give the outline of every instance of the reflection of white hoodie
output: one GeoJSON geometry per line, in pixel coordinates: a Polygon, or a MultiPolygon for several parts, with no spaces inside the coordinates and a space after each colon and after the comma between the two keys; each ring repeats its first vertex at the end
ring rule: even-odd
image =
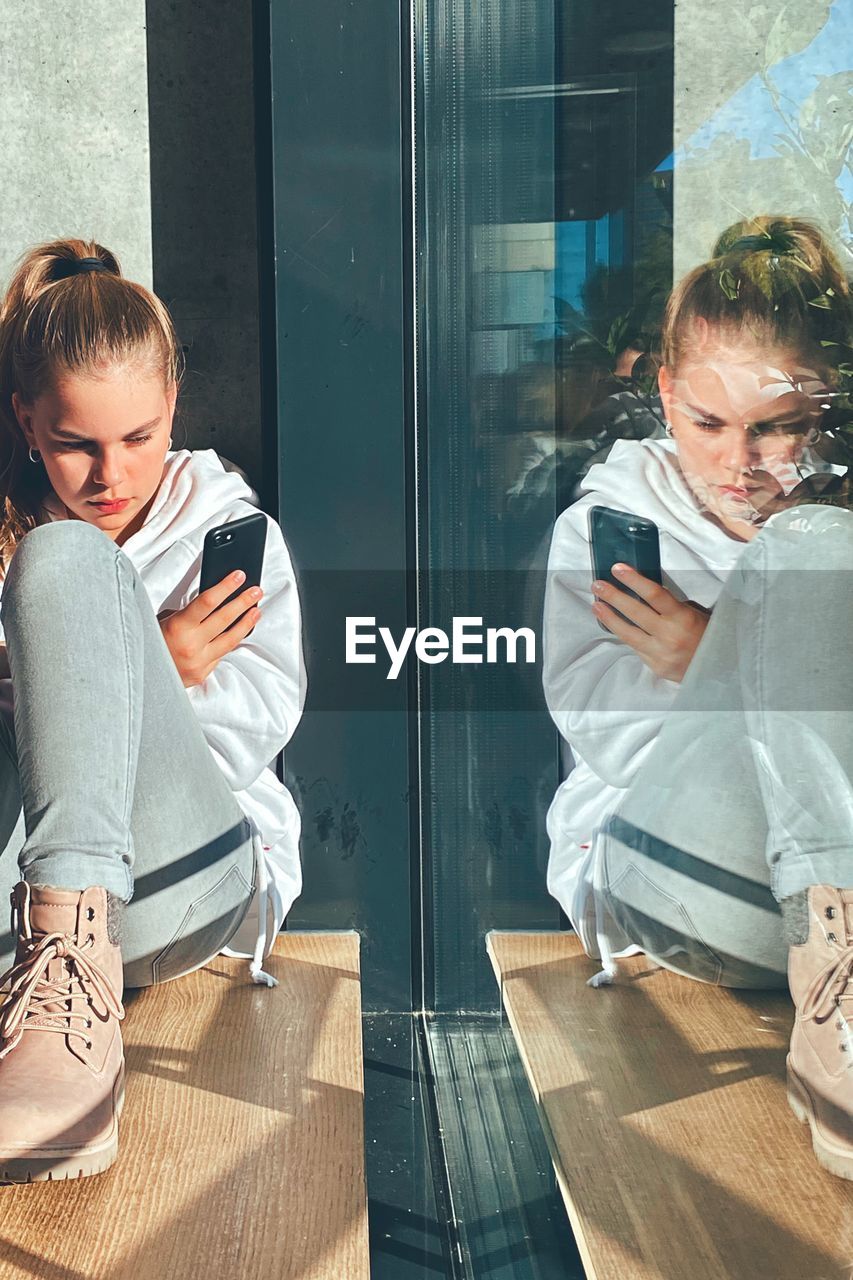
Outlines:
{"type": "MultiPolygon", "coordinates": [[[[279,525],[269,517],[261,585],[264,591],[260,619],[249,637],[222,659],[201,685],[186,690],[211,751],[256,834],[257,878],[266,898],[265,920],[261,920],[257,899],[228,948],[238,955],[252,955],[259,939],[266,954],[301,887],[299,852],[300,819],[293,799],[269,766],[293,734],[304,706],[306,683],[301,646],[300,612],[295,576],[279,525]]],[[[156,613],[184,608],[198,593],[204,536],[214,526],[254,513],[250,489],[240,476],[224,469],[215,451],[179,451],[167,454],[162,480],[144,525],[122,547],[140,575],[156,613]]],[[[54,499],[45,503],[52,519],[65,519],[64,508],[54,499]]]]}
{"type": "MultiPolygon", "coordinates": [[[[663,582],[679,599],[690,599],[711,608],[744,545],[700,509],[680,470],[673,440],[618,441],[605,463],[592,466],[583,483],[583,496],[557,518],[548,565],[543,638],[544,690],[549,710],[562,736],[570,745],[576,766],[557,791],[546,821],[551,842],[547,885],[573,923],[589,955],[598,956],[594,895],[597,833],[618,804],[649,752],[680,685],[654,675],[632,648],[602,630],[591,610],[591,562],[587,521],[590,506],[604,505],[652,519],[659,529],[663,582]]],[[[844,471],[811,456],[799,466],[803,475],[820,470],[844,471]]],[[[612,951],[626,948],[630,939],[605,935],[602,942],[612,951]]]]}

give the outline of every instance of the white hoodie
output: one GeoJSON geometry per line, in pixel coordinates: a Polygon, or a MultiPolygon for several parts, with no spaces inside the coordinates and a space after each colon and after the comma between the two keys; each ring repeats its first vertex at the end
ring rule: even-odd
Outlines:
{"type": "MultiPolygon", "coordinates": [[[[297,585],[290,558],[279,526],[269,515],[261,585],[264,591],[260,618],[250,636],[219,662],[203,683],[186,691],[211,751],[255,833],[256,871],[259,891],[227,952],[253,958],[252,972],[257,981],[269,980],[260,970],[261,958],[269,953],[285,917],[302,887],[299,853],[300,817],[291,795],[269,767],[295,731],[305,700],[306,686],[297,585]]],[[[198,593],[204,535],[211,528],[256,512],[247,483],[237,474],[226,471],[214,450],[167,453],[162,480],[144,524],[121,547],[140,575],[156,613],[184,608],[198,593]]],[[[66,519],[64,507],[52,495],[45,504],[51,519],[66,519]]]]}
{"type": "MultiPolygon", "coordinates": [[[[630,949],[631,943],[606,916],[596,920],[594,886],[596,882],[598,833],[625,793],[649,753],[680,685],[655,676],[632,648],[603,631],[592,612],[592,573],[587,520],[590,506],[604,505],[652,519],[659,529],[663,582],[677,596],[711,608],[745,544],[730,534],[700,508],[679,467],[674,441],[667,439],[616,442],[606,462],[593,466],[583,481],[581,498],[559,516],[555,526],[548,563],[543,636],[543,683],[548,708],[576,763],[557,792],[546,819],[551,845],[547,880],[549,889],[569,917],[589,955],[603,957],[630,949]]],[[[810,454],[799,463],[803,475],[825,470],[844,472],[810,454]]]]}

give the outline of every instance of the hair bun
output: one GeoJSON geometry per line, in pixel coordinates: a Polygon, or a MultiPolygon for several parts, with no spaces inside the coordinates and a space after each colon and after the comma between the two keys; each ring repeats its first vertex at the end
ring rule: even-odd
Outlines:
{"type": "Polygon", "coordinates": [[[673,370],[701,345],[697,335],[711,333],[726,344],[747,339],[751,344],[796,352],[799,357],[817,362],[815,366],[836,377],[850,342],[851,318],[850,288],[843,268],[831,244],[818,225],[804,218],[779,215],[758,215],[728,226],[716,240],[711,259],[693,269],[675,286],[667,304],[662,340],[664,363],[673,370]]]}

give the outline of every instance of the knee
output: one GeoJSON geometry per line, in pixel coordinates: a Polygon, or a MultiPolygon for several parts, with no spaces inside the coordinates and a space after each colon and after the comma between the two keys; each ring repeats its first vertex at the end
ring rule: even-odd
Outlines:
{"type": "Polygon", "coordinates": [[[850,566],[853,549],[853,512],[845,508],[814,504],[802,504],[777,513],[769,519],[752,546],[762,548],[770,567],[789,565],[796,568],[845,569],[850,566]]]}
{"type": "Polygon", "coordinates": [[[28,532],[18,546],[12,558],[3,588],[2,604],[5,608],[12,596],[25,585],[39,591],[67,593],[69,584],[84,577],[88,579],[101,570],[114,571],[118,549],[105,533],[83,521],[66,520],[47,523],[28,532]]]}
{"type": "Polygon", "coordinates": [[[783,529],[798,532],[819,532],[830,529],[839,529],[853,532],[853,512],[845,507],[815,503],[802,503],[778,512],[769,519],[765,527],[766,532],[783,529]]]}

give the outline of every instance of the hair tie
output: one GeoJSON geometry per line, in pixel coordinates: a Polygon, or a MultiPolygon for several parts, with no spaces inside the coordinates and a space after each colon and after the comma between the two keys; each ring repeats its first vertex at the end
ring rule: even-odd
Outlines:
{"type": "Polygon", "coordinates": [[[54,282],[69,278],[79,274],[98,272],[109,272],[109,267],[98,257],[85,257],[83,258],[61,259],[57,261],[53,275],[54,282]]]}
{"type": "Polygon", "coordinates": [[[722,257],[737,253],[744,254],[767,251],[779,256],[786,256],[794,247],[794,240],[784,232],[769,233],[743,236],[734,241],[731,245],[724,249],[722,257]]]}

